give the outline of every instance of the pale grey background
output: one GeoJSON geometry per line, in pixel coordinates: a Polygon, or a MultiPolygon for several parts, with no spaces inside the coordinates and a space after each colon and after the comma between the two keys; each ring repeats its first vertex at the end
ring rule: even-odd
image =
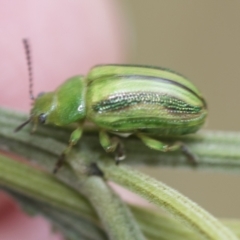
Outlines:
{"type": "MultiPolygon", "coordinates": [[[[201,90],[207,100],[209,109],[208,129],[235,131],[240,131],[240,116],[239,111],[240,93],[240,47],[240,1],[236,0],[229,1],[211,0],[192,1],[188,0],[175,1],[151,0],[119,0],[127,14],[126,18],[130,21],[129,30],[131,34],[128,63],[133,63],[154,65],[172,68],[191,79],[201,90]]],[[[218,217],[240,217],[240,175],[221,173],[180,170],[163,169],[159,171],[151,170],[152,173],[164,182],[185,194],[218,217]]]]}

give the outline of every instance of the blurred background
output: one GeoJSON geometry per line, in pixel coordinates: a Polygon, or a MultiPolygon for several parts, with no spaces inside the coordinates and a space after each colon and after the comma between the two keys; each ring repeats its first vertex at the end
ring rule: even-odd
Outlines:
{"type": "MultiPolygon", "coordinates": [[[[240,100],[240,69],[239,65],[240,59],[240,0],[227,1],[213,0],[190,1],[186,0],[177,1],[157,0],[93,0],[65,1],[67,0],[43,1],[26,0],[17,2],[4,0],[0,9],[0,57],[0,87],[1,91],[0,100],[0,105],[27,111],[30,106],[28,96],[27,68],[21,39],[29,36],[32,45],[34,73],[34,94],[54,89],[60,83],[53,80],[59,79],[63,80],[72,75],[81,73],[85,74],[93,64],[114,62],[143,64],[160,66],[170,68],[186,76],[196,84],[203,94],[208,102],[209,114],[208,125],[204,128],[214,130],[240,131],[240,123],[239,104],[240,100]],[[17,103],[13,106],[12,99],[17,103]],[[98,28],[96,32],[96,23],[98,28]]],[[[151,174],[186,195],[216,216],[221,217],[240,217],[240,188],[240,176],[226,173],[163,168],[159,170],[142,168],[141,170],[151,174]]]]}
{"type": "MultiPolygon", "coordinates": [[[[240,131],[240,115],[239,111],[240,93],[240,69],[239,65],[240,59],[240,2],[236,0],[230,1],[209,0],[193,1],[165,1],[150,0],[146,1],[132,0],[119,0],[125,11],[131,38],[127,62],[132,63],[156,65],[171,68],[186,76],[194,82],[202,92],[208,102],[209,114],[208,122],[205,129],[235,131],[240,131]]],[[[157,170],[142,168],[140,169],[149,173],[188,196],[213,214],[219,217],[240,217],[240,192],[239,188],[240,182],[240,176],[223,173],[205,172],[187,170],[167,169],[157,170]]]]}

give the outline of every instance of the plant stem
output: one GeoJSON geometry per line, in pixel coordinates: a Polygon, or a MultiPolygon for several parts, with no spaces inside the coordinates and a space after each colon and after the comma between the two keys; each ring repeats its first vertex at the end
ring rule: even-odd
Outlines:
{"type": "MultiPolygon", "coordinates": [[[[224,226],[220,222],[194,203],[168,186],[130,168],[122,166],[116,166],[113,162],[111,158],[107,156],[100,147],[96,135],[96,128],[90,126],[86,129],[87,135],[81,140],[81,144],[77,146],[79,150],[72,150],[68,163],[70,168],[64,167],[57,176],[58,179],[72,188],[85,195],[95,208],[111,239],[144,239],[127,207],[116,197],[103,180],[102,178],[94,176],[87,176],[91,165],[94,161],[99,166],[107,180],[112,180],[128,188],[160,206],[190,227],[204,239],[214,240],[237,239],[235,235],[224,226]],[[127,233],[124,236],[119,233],[121,232],[127,233]]],[[[29,158],[33,158],[45,170],[51,172],[54,166],[55,161],[64,148],[67,137],[69,133],[68,129],[50,128],[39,128],[38,132],[31,137],[28,133],[29,129],[27,128],[15,135],[12,131],[25,116],[20,115],[0,108],[0,122],[1,126],[0,133],[0,148],[15,152],[29,158]]],[[[207,168],[236,171],[240,170],[240,151],[239,147],[240,141],[240,134],[204,132],[200,134],[177,139],[186,143],[190,149],[197,157],[198,163],[197,168],[207,168]]],[[[189,166],[182,153],[162,154],[142,146],[139,140],[135,138],[127,138],[128,163],[136,164],[143,163],[154,166],[163,164],[170,165],[189,166]]],[[[166,141],[175,141],[175,139],[166,139],[166,141]]]]}

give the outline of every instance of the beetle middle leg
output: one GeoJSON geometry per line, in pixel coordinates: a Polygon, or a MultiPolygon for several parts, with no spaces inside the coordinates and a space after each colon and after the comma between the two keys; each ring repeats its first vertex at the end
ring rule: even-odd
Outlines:
{"type": "Polygon", "coordinates": [[[168,144],[166,144],[160,141],[150,137],[143,134],[137,134],[137,135],[142,141],[145,145],[152,149],[164,152],[169,152],[179,150],[185,155],[188,161],[191,165],[196,166],[197,164],[196,158],[194,155],[183,142],[178,141],[170,145],[168,144]]]}
{"type": "Polygon", "coordinates": [[[68,146],[67,147],[62,153],[59,158],[57,162],[56,163],[55,167],[53,171],[54,175],[59,170],[64,163],[66,159],[66,157],[69,153],[74,145],[79,141],[82,135],[82,124],[78,126],[78,128],[73,131],[70,137],[68,146]]]}
{"type": "Polygon", "coordinates": [[[108,152],[115,152],[115,158],[116,164],[119,164],[119,162],[125,159],[125,153],[124,146],[122,142],[118,137],[114,136],[115,137],[110,137],[108,133],[106,131],[102,130],[101,130],[99,134],[100,143],[107,153],[108,152]]]}

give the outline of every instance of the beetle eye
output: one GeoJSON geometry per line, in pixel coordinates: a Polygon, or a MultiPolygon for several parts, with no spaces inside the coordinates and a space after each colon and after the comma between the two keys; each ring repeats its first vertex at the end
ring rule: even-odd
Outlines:
{"type": "Polygon", "coordinates": [[[39,121],[42,125],[43,124],[46,122],[46,115],[43,113],[39,115],[39,121]]]}

